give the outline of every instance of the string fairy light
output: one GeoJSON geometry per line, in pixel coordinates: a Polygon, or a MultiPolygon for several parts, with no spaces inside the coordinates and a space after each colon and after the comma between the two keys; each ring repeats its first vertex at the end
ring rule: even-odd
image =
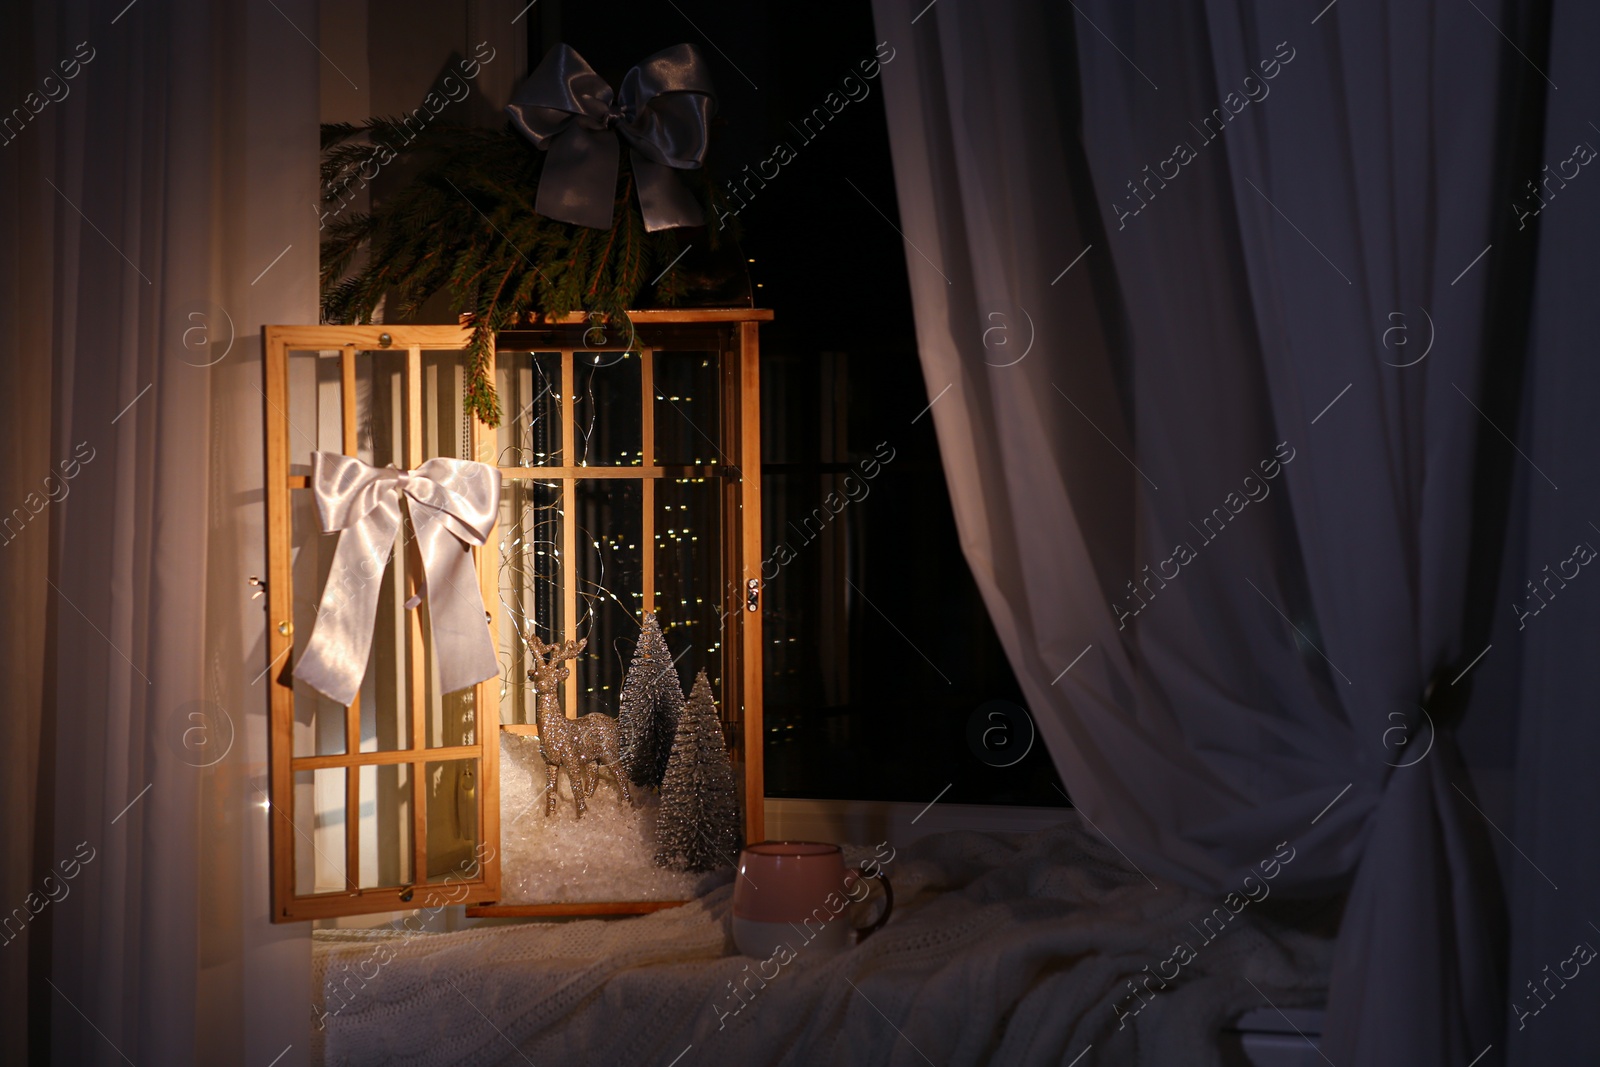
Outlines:
{"type": "MultiPolygon", "coordinates": [[[[560,545],[566,505],[580,507],[602,521],[615,512],[628,513],[627,494],[614,482],[610,496],[565,501],[561,481],[512,479],[505,497],[503,526],[512,539],[501,538],[497,594],[504,614],[502,698],[513,688],[526,695],[517,700],[523,719],[532,715],[532,696],[525,683],[531,638],[590,637],[590,650],[576,665],[588,696],[615,688],[605,672],[596,673],[606,642],[594,640],[596,628],[607,629],[601,615],[607,601],[617,606],[634,626],[641,626],[644,594],[640,586],[638,547],[642,538],[619,530],[595,533],[582,521],[574,523],[583,551],[577,559],[563,560],[560,545]],[[562,572],[570,569],[577,617],[563,622],[560,611],[562,572]]],[[[571,394],[573,439],[563,449],[559,377],[537,353],[530,353],[533,383],[529,402],[508,423],[516,439],[499,453],[501,466],[533,467],[566,461],[577,467],[642,466],[645,449],[617,449],[615,461],[605,452],[619,425],[601,413],[602,402],[609,404],[618,376],[601,377],[599,372],[618,363],[602,364],[598,358],[577,364],[578,380],[571,394]]],[[[673,525],[652,531],[659,592],[676,592],[683,617],[665,619],[664,631],[690,634],[709,626],[713,639],[720,636],[722,621],[701,617],[706,600],[691,593],[708,582],[720,588],[720,560],[701,554],[699,532],[684,522],[692,505],[666,500],[657,511],[673,525]]],[[[690,645],[713,659],[723,650],[722,640],[701,643],[690,638],[690,645]]],[[[609,639],[617,658],[617,679],[626,671],[621,635],[609,639]]],[[[663,483],[684,487],[705,485],[706,475],[690,475],[663,483]]],[[[693,404],[693,395],[663,391],[654,399],[693,404]]],[[[696,468],[718,463],[694,457],[696,468]]],[[[633,497],[634,514],[643,517],[633,497]]],[[[578,483],[596,484],[585,476],[578,483]]]]}

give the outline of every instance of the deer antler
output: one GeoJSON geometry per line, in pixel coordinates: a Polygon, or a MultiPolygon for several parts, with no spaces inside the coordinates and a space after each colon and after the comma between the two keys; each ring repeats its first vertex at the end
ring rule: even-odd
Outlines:
{"type": "Polygon", "coordinates": [[[528,644],[530,649],[541,666],[552,667],[560,662],[577,658],[586,646],[587,639],[569,640],[548,646],[536,636],[530,636],[528,644]]]}

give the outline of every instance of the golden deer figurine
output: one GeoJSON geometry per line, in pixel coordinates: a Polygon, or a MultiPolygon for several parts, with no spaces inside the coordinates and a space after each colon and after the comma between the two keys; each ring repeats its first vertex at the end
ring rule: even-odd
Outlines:
{"type": "Polygon", "coordinates": [[[536,720],[540,749],[547,768],[546,816],[555,815],[559,771],[565,768],[574,795],[576,814],[580,818],[586,809],[586,797],[594,795],[601,766],[610,768],[625,800],[632,805],[626,773],[622,771],[616,719],[604,713],[592,713],[570,719],[562,712],[559,696],[560,684],[571,674],[564,662],[576,658],[586,646],[586,638],[547,646],[534,636],[529,642],[536,665],[527,673],[537,695],[536,720]]]}

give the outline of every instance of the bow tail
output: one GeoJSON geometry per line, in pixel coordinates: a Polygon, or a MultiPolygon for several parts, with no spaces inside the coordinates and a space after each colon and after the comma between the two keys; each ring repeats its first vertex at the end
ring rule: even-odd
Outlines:
{"type": "Polygon", "coordinates": [[[609,229],[613,224],[615,194],[620,152],[616,137],[608,131],[588,129],[574,122],[563,135],[552,140],[539,182],[534,211],[545,217],[597,229],[609,229]]]}
{"type": "Polygon", "coordinates": [[[704,214],[698,202],[673,168],[648,158],[636,150],[629,151],[646,231],[652,232],[675,227],[699,226],[704,224],[704,214]]]}
{"type": "Polygon", "coordinates": [[[364,521],[341,531],[319,606],[314,631],[292,674],[343,706],[354,702],[367,668],[382,578],[399,526],[398,502],[389,502],[372,510],[364,521]]]}
{"type": "Polygon", "coordinates": [[[497,676],[500,668],[487,623],[470,545],[451,529],[447,515],[412,501],[411,512],[426,579],[426,598],[440,694],[453,692],[497,676]]]}

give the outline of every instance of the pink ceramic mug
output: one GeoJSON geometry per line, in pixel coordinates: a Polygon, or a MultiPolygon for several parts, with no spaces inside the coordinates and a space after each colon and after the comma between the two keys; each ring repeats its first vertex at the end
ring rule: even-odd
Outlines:
{"type": "Polygon", "coordinates": [[[870,878],[859,869],[846,869],[838,845],[814,842],[769,841],[750,845],[741,851],[734,892],[732,925],[735,944],[743,954],[767,960],[786,944],[795,953],[809,946],[831,951],[845,947],[853,930],[859,941],[885,925],[893,909],[893,894],[888,879],[881,871],[870,878]],[[884,889],[883,914],[865,928],[855,927],[848,917],[853,906],[867,901],[874,877],[884,889]]]}

